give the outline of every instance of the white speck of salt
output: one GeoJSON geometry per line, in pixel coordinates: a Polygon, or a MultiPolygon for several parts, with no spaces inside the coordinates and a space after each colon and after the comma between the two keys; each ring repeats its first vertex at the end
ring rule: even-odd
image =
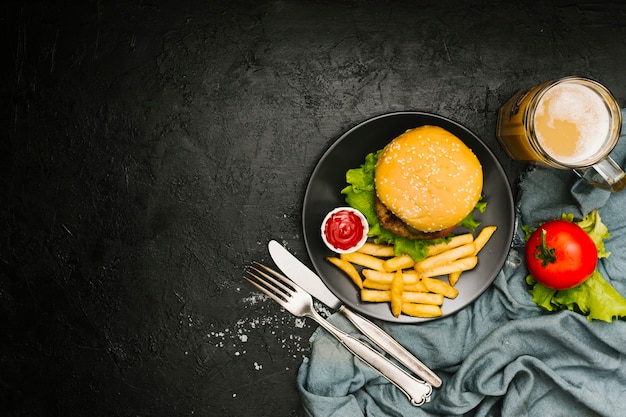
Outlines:
{"type": "Polygon", "coordinates": [[[260,293],[244,298],[244,300],[243,301],[251,305],[258,304],[256,303],[263,302],[269,299],[269,297],[264,294],[260,293]]]}
{"type": "Polygon", "coordinates": [[[323,317],[327,318],[331,316],[332,315],[332,311],[328,309],[325,305],[317,301],[314,301],[314,304],[316,309],[323,317]]]}
{"type": "Polygon", "coordinates": [[[255,361],[254,364],[255,370],[257,370],[258,371],[262,369],[262,365],[258,364],[259,363],[255,361]]]}
{"type": "MultiPolygon", "coordinates": [[[[289,332],[288,324],[293,325],[292,329],[306,329],[310,324],[305,319],[281,314],[272,314],[266,315],[262,314],[254,317],[239,318],[232,326],[219,329],[212,328],[206,332],[206,339],[215,348],[233,347],[233,351],[231,354],[237,357],[242,357],[248,353],[243,344],[256,337],[259,329],[263,329],[263,333],[274,335],[280,339],[279,341],[284,349],[295,358],[308,350],[308,346],[300,336],[289,332]]],[[[252,305],[269,298],[260,294],[242,299],[245,304],[252,305]]],[[[316,307],[323,316],[329,317],[333,312],[315,300],[316,307]]],[[[261,370],[263,366],[255,362],[255,369],[261,370]]]]}

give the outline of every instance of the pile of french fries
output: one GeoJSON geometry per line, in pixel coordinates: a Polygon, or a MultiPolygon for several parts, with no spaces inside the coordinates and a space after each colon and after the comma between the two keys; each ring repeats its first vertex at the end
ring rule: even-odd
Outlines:
{"type": "Polygon", "coordinates": [[[389,302],[392,314],[397,317],[403,314],[415,317],[428,318],[438,317],[443,314],[442,307],[445,298],[452,299],[456,298],[459,292],[455,285],[463,272],[474,268],[478,262],[478,253],[484,247],[496,230],[496,226],[484,226],[475,238],[471,233],[456,235],[446,242],[430,245],[428,249],[428,255],[422,260],[416,262],[408,255],[395,256],[393,246],[368,242],[358,251],[325,258],[330,262],[345,272],[359,289],[361,300],[365,302],[389,302]],[[440,278],[447,276],[448,283],[440,278]]]}

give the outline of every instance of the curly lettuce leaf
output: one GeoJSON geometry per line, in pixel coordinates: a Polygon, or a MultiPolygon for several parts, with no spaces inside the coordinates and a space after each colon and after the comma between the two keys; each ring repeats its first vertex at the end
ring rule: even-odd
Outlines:
{"type": "MultiPolygon", "coordinates": [[[[474,219],[474,211],[472,211],[460,222],[458,226],[467,228],[467,229],[472,231],[476,229],[481,223],[474,219]]],[[[487,202],[482,201],[482,195],[474,210],[478,210],[481,214],[485,212],[487,206],[487,202]]]]}
{"type": "MultiPolygon", "coordinates": [[[[558,311],[566,309],[586,316],[590,321],[597,320],[608,322],[621,318],[626,317],[626,300],[596,269],[591,277],[576,287],[566,290],[557,290],[551,289],[537,282],[532,276],[528,275],[526,281],[532,287],[529,292],[531,293],[533,302],[547,311],[558,311]]],[[[589,234],[598,249],[598,257],[607,257],[611,254],[604,247],[604,239],[610,237],[608,229],[602,222],[598,210],[594,210],[578,222],[574,222],[589,234]]],[[[563,214],[561,219],[574,221],[574,214],[563,214]]],[[[523,228],[528,238],[534,229],[524,226],[523,228]]]]}
{"type": "MultiPolygon", "coordinates": [[[[381,226],[374,206],[375,193],[374,176],[376,163],[382,150],[366,155],[365,161],[360,167],[351,169],[346,172],[346,180],[348,184],[341,192],[345,197],[346,203],[363,214],[367,219],[369,226],[368,236],[372,237],[376,243],[394,244],[395,255],[409,254],[415,261],[423,260],[428,254],[428,246],[445,240],[446,238],[430,240],[415,240],[399,237],[381,226]]],[[[481,224],[474,220],[472,212],[459,224],[472,231],[481,224]]],[[[485,210],[487,203],[480,200],[476,207],[481,213],[485,210]]]]}
{"type": "Polygon", "coordinates": [[[370,226],[370,237],[372,234],[372,227],[378,222],[374,204],[374,197],[375,193],[374,178],[375,165],[381,151],[374,153],[367,154],[364,164],[359,168],[350,169],[346,173],[346,181],[349,185],[340,192],[345,195],[345,199],[347,204],[361,212],[366,218],[370,226]]]}
{"type": "MultiPolygon", "coordinates": [[[[598,210],[596,209],[589,213],[588,215],[584,216],[582,220],[575,223],[581,227],[591,238],[595,243],[598,253],[598,258],[606,258],[611,254],[605,250],[604,239],[610,238],[610,234],[608,228],[602,221],[598,210]]],[[[567,220],[573,221],[573,214],[564,214],[562,217],[567,220]]]]}
{"type": "Polygon", "coordinates": [[[596,269],[591,277],[576,287],[566,290],[554,290],[537,283],[530,274],[527,278],[527,282],[534,287],[531,291],[533,301],[541,307],[548,311],[559,311],[565,309],[585,315],[590,321],[597,320],[609,322],[626,316],[626,300],[596,269]]]}

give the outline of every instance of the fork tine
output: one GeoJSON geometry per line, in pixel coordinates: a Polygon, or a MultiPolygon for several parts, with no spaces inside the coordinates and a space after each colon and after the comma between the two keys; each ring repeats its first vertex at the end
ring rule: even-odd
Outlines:
{"type": "Polygon", "coordinates": [[[279,297],[273,292],[264,286],[258,283],[257,280],[262,282],[266,284],[260,277],[251,272],[252,271],[247,270],[246,273],[251,277],[245,276],[244,278],[253,285],[259,290],[271,298],[275,301],[282,306],[284,307],[285,299],[279,297]]]}
{"type": "Polygon", "coordinates": [[[295,293],[297,290],[294,283],[293,283],[287,278],[276,271],[260,263],[255,261],[254,264],[261,268],[267,272],[262,271],[255,267],[251,267],[265,278],[270,281],[274,284],[278,286],[282,291],[288,295],[295,293]]]}
{"type": "MultiPolygon", "coordinates": [[[[289,288],[266,273],[251,265],[246,271],[249,276],[253,278],[245,277],[248,281],[264,293],[284,307],[285,307],[289,300],[288,300],[293,290],[289,288]]],[[[258,264],[262,266],[264,265],[258,264]]]]}

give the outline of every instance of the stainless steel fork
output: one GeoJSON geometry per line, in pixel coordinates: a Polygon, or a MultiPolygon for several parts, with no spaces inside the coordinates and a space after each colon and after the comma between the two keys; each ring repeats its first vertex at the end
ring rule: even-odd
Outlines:
{"type": "Polygon", "coordinates": [[[294,315],[301,317],[308,317],[312,319],[340,341],[347,349],[364,362],[379,372],[405,394],[414,406],[418,406],[429,401],[432,390],[432,386],[426,382],[416,379],[368,345],[339,329],[320,316],[314,309],[311,295],[286,277],[265,265],[256,262],[247,269],[245,278],[256,287],[294,315]]]}

